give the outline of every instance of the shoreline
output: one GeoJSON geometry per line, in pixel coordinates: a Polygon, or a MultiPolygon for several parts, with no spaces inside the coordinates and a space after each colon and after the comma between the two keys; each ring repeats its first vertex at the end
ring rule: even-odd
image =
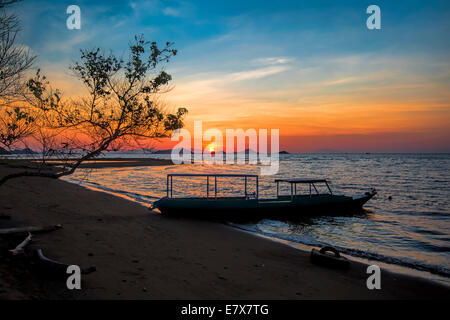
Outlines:
{"type": "MultiPolygon", "coordinates": [[[[375,264],[382,266],[385,270],[395,274],[421,278],[423,280],[450,287],[450,279],[444,276],[439,274],[413,268],[399,264],[390,263],[378,260],[355,256],[348,254],[344,254],[349,260],[366,265],[375,264]]],[[[233,223],[224,223],[224,225],[236,230],[264,239],[293,248],[306,254],[310,254],[311,250],[318,247],[316,246],[306,244],[272,236],[248,230],[239,226],[240,225],[233,226],[233,223]]],[[[84,184],[75,182],[74,180],[64,179],[66,181],[82,187],[92,191],[102,192],[139,204],[145,208],[149,209],[148,203],[138,201],[130,196],[116,192],[110,191],[84,184]]]]}
{"type": "MultiPolygon", "coordinates": [[[[382,271],[382,290],[368,290],[366,286],[367,273],[363,264],[352,262],[351,270],[343,271],[319,267],[310,263],[308,253],[216,223],[165,218],[160,215],[152,214],[140,204],[103,192],[93,191],[66,181],[37,178],[22,178],[9,181],[1,187],[0,197],[2,205],[0,209],[11,215],[11,220],[0,222],[2,226],[63,224],[63,229],[51,233],[35,236],[40,241],[36,244],[51,258],[80,266],[97,265],[97,271],[83,278],[83,289],[79,292],[68,294],[64,283],[46,283],[33,274],[26,280],[14,278],[12,271],[10,276],[13,280],[6,283],[1,299],[16,298],[12,289],[20,289],[25,297],[30,298],[34,294],[26,291],[37,283],[41,284],[35,293],[41,298],[58,299],[269,299],[427,299],[447,297],[450,291],[448,287],[423,279],[382,271]],[[32,285],[24,286],[23,281],[32,285]]],[[[0,165],[0,174],[14,170],[0,165]]],[[[8,270],[8,265],[1,262],[3,273],[8,270]]]]}
{"type": "MultiPolygon", "coordinates": [[[[343,255],[349,260],[366,266],[376,264],[386,271],[399,276],[405,276],[417,278],[450,288],[450,279],[443,276],[426,271],[423,271],[396,264],[391,264],[381,261],[365,258],[352,256],[348,254],[343,255]],[[440,279],[430,279],[429,275],[438,277],[440,279]]],[[[237,227],[230,226],[245,233],[283,245],[287,246],[300,251],[306,254],[309,254],[313,248],[319,249],[316,246],[295,242],[254,232],[237,227]]]]}

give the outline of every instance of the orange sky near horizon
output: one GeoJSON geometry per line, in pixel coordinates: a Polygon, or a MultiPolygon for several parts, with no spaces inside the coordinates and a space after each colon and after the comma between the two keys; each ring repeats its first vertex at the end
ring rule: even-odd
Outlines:
{"type": "MultiPolygon", "coordinates": [[[[450,107],[446,102],[450,101],[450,95],[445,85],[439,82],[419,82],[401,81],[391,85],[377,84],[373,87],[369,84],[360,85],[360,79],[338,79],[269,91],[252,90],[247,88],[235,90],[234,85],[215,85],[220,78],[212,80],[181,79],[177,82],[175,73],[172,91],[163,95],[168,111],[186,105],[189,110],[185,128],[193,134],[193,120],[203,120],[203,131],[212,128],[220,129],[225,137],[225,129],[269,129],[280,129],[280,150],[286,150],[290,152],[312,152],[323,149],[329,149],[347,152],[446,152],[450,151],[450,107]]],[[[64,72],[52,72],[49,78],[54,80],[51,85],[62,89],[68,97],[74,97],[85,91],[78,81],[64,72]]],[[[176,143],[165,139],[151,143],[158,149],[172,148],[176,143]]],[[[229,79],[229,75],[223,75],[224,79],[229,79]]]]}

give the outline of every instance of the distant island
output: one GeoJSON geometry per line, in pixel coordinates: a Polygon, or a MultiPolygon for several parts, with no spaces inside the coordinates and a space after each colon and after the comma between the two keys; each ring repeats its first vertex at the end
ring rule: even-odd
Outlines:
{"type": "MultiPolygon", "coordinates": [[[[123,152],[132,153],[138,153],[157,154],[170,154],[172,153],[172,149],[145,149],[139,149],[135,150],[125,151],[123,152]]],[[[248,154],[250,153],[251,149],[246,149],[246,150],[238,152],[233,152],[236,154],[240,153],[239,154],[243,153],[248,154]]],[[[185,152],[193,154],[197,151],[194,149],[190,150],[184,149],[184,153],[185,152]]],[[[280,151],[279,154],[291,154],[287,151],[280,151]]],[[[202,152],[199,149],[198,152],[202,152]]],[[[253,151],[253,152],[257,153],[254,151],[253,151]]]]}
{"type": "Polygon", "coordinates": [[[312,153],[325,154],[336,154],[345,153],[339,150],[324,148],[321,149],[318,149],[312,152],[312,153]]]}
{"type": "Polygon", "coordinates": [[[12,150],[7,150],[3,148],[0,147],[0,155],[15,155],[13,154],[23,155],[36,154],[38,153],[29,148],[20,149],[12,150]]]}

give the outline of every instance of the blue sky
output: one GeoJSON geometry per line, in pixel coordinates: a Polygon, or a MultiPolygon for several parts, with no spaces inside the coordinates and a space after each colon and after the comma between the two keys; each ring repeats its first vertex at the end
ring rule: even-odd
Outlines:
{"type": "Polygon", "coordinates": [[[214,62],[224,61],[227,66],[231,60],[245,60],[259,54],[305,57],[334,54],[387,52],[394,53],[416,50],[448,56],[450,41],[442,38],[449,30],[449,1],[376,1],[382,12],[382,30],[371,32],[366,29],[365,22],[367,15],[364,10],[375,1],[340,1],[336,0],[318,1],[191,1],[136,0],[130,1],[40,1],[24,0],[17,8],[24,21],[23,40],[44,59],[63,60],[77,57],[77,48],[95,46],[123,51],[130,38],[136,33],[143,33],[150,39],[160,41],[173,40],[180,50],[184,60],[202,65],[205,57],[214,62]],[[80,5],[82,13],[82,29],[78,31],[65,29],[66,7],[72,4],[80,5]],[[196,46],[200,46],[204,49],[199,52],[196,46]]]}
{"type": "Polygon", "coordinates": [[[167,69],[173,74],[175,88],[171,94],[171,104],[190,106],[190,120],[202,119],[214,126],[228,126],[232,123],[245,123],[249,121],[256,127],[283,127],[288,135],[418,133],[445,136],[444,144],[448,142],[448,92],[450,71],[450,1],[364,1],[323,0],[315,1],[173,1],[154,0],[138,1],[24,1],[15,7],[23,22],[22,42],[38,55],[37,64],[70,94],[79,90],[67,70],[67,66],[77,59],[80,48],[96,48],[110,49],[119,54],[125,54],[128,42],[136,34],[143,33],[149,41],[173,41],[179,53],[167,69]],[[66,30],[66,7],[73,4],[81,6],[82,30],[66,30]],[[371,31],[366,28],[366,7],[376,3],[381,9],[382,29],[371,31]],[[399,106],[394,114],[388,114],[393,105],[399,106]],[[302,118],[294,119],[294,115],[302,114],[302,118]],[[364,115],[365,106],[371,110],[364,115]],[[361,116],[349,116],[353,112],[361,116]]]}

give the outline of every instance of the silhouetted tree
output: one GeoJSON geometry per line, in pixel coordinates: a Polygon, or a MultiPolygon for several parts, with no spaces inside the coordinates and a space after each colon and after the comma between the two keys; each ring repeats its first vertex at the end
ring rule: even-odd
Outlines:
{"type": "Polygon", "coordinates": [[[96,157],[106,150],[116,150],[126,145],[137,143],[141,145],[150,139],[165,137],[170,131],[183,127],[183,118],[187,112],[187,108],[180,108],[174,113],[166,112],[160,98],[161,94],[167,91],[172,78],[164,69],[165,65],[177,52],[168,41],[162,49],[154,42],[146,42],[143,36],[136,36],[129,46],[129,56],[125,61],[111,53],[106,54],[99,49],[89,50],[81,50],[81,59],[70,68],[87,89],[87,95],[76,99],[63,99],[60,90],[53,90],[44,76],[38,71],[35,77],[27,82],[27,88],[31,94],[28,103],[32,107],[27,115],[33,121],[29,121],[29,127],[34,127],[35,137],[42,142],[42,164],[47,158],[57,156],[64,161],[52,171],[44,170],[30,170],[11,174],[0,179],[0,185],[10,179],[22,176],[41,176],[55,178],[71,174],[85,161],[96,157]]]}
{"type": "Polygon", "coordinates": [[[0,147],[4,147],[8,149],[18,141],[31,135],[33,127],[31,125],[34,119],[28,113],[27,108],[17,106],[17,102],[23,102],[23,96],[26,91],[24,78],[26,73],[32,65],[35,58],[25,46],[18,44],[16,40],[20,29],[19,20],[17,16],[8,12],[6,8],[12,4],[18,2],[18,0],[9,0],[11,1],[0,0],[0,147]]]}
{"type": "Polygon", "coordinates": [[[7,104],[23,94],[23,78],[26,72],[32,65],[35,58],[26,47],[17,43],[17,36],[20,30],[19,20],[17,16],[6,11],[6,7],[18,1],[13,0],[9,1],[0,0],[0,100],[2,104],[7,104]]]}

